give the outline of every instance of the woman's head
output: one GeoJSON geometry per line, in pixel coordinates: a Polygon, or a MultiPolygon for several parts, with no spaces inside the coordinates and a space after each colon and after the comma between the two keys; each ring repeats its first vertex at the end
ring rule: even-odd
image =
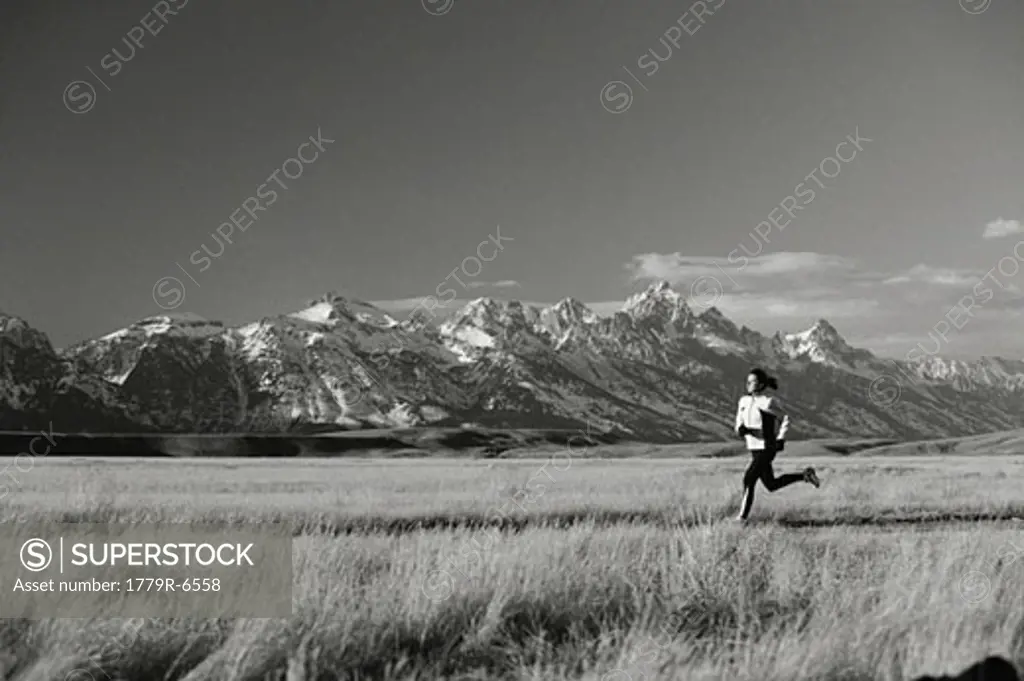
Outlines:
{"type": "Polygon", "coordinates": [[[777,381],[774,377],[770,376],[762,369],[758,367],[753,369],[748,373],[746,387],[748,393],[751,394],[761,392],[767,388],[778,389],[778,385],[777,381]]]}

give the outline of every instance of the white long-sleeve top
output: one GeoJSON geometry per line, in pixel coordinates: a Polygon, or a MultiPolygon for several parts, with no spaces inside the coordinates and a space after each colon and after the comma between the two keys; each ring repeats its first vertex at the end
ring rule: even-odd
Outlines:
{"type": "MultiPolygon", "coordinates": [[[[746,395],[740,398],[736,416],[735,431],[739,429],[742,424],[751,429],[761,430],[763,425],[762,412],[766,412],[774,416],[776,441],[784,439],[789,427],[789,419],[788,414],[777,396],[763,394],[754,396],[746,395]]],[[[764,438],[749,434],[745,436],[747,449],[752,450],[759,450],[765,448],[764,438]]]]}

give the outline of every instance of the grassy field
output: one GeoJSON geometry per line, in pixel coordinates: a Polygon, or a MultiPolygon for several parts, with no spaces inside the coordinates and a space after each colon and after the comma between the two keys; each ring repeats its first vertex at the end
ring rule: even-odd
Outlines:
{"type": "Polygon", "coordinates": [[[294,616],[288,620],[147,620],[130,629],[120,620],[0,620],[0,678],[24,681],[84,681],[162,679],[500,678],[641,681],[648,679],[902,679],[959,670],[988,653],[1024,663],[1024,457],[987,455],[796,456],[780,453],[776,473],[815,465],[823,482],[821,490],[801,483],[772,495],[759,488],[751,524],[734,524],[744,459],[603,458],[552,449],[548,459],[152,460],[38,459],[18,476],[0,505],[4,521],[174,521],[209,526],[286,526],[294,535],[294,616]]]}

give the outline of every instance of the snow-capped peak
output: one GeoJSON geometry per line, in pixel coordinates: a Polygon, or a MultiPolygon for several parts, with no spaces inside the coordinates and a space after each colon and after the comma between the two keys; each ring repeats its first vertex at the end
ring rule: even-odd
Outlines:
{"type": "Polygon", "coordinates": [[[661,281],[647,287],[644,291],[631,296],[625,301],[622,310],[635,319],[655,318],[664,321],[676,323],[688,323],[693,316],[693,312],[687,303],[685,297],[672,289],[668,281],[661,281]]]}
{"type": "Polygon", "coordinates": [[[819,319],[809,328],[801,332],[786,334],[777,334],[772,338],[776,347],[791,358],[803,357],[817,363],[829,364],[834,366],[852,363],[857,360],[866,360],[871,357],[870,353],[851,347],[834,326],[825,319],[819,319]]]}
{"type": "Polygon", "coordinates": [[[549,334],[554,341],[557,347],[571,335],[574,329],[597,323],[600,317],[578,299],[568,297],[553,305],[544,308],[539,312],[538,328],[549,334]]]}
{"type": "Polygon", "coordinates": [[[575,298],[569,297],[563,299],[548,309],[560,319],[566,322],[577,323],[593,323],[598,320],[598,316],[582,302],[575,298]]]}
{"type": "Polygon", "coordinates": [[[306,308],[290,314],[289,316],[320,324],[334,325],[342,321],[356,320],[383,326],[393,326],[398,322],[379,308],[365,301],[350,297],[346,297],[335,291],[330,291],[308,302],[306,308]]]}
{"type": "Polygon", "coordinates": [[[819,319],[809,328],[801,332],[790,334],[785,334],[785,339],[791,342],[801,344],[814,344],[831,349],[845,349],[850,347],[834,326],[825,319],[819,319]]]}
{"type": "Polygon", "coordinates": [[[137,334],[147,337],[165,334],[179,335],[198,338],[225,332],[226,328],[222,322],[206,320],[196,315],[185,314],[159,315],[144,318],[127,327],[123,328],[100,337],[98,341],[110,341],[137,334]]]}
{"type": "Polygon", "coordinates": [[[503,327],[510,330],[521,330],[529,327],[539,319],[540,311],[533,307],[526,307],[519,300],[501,301],[488,297],[482,297],[470,301],[455,313],[444,325],[448,327],[468,324],[483,328],[503,327]]]}
{"type": "Polygon", "coordinates": [[[470,323],[480,326],[499,322],[502,308],[499,302],[489,297],[482,297],[471,300],[458,310],[451,321],[453,324],[470,323]]]}

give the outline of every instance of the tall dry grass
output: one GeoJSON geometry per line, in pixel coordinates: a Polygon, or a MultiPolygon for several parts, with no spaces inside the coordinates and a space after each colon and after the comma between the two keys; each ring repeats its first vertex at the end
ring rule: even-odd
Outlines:
{"type": "MultiPolygon", "coordinates": [[[[98,621],[66,620],[0,620],[0,678],[22,681],[67,681],[285,678],[291,681],[349,678],[404,679],[468,678],[624,680],[667,679],[894,680],[957,670],[990,653],[1024,664],[1024,527],[1011,521],[898,524],[899,515],[927,509],[1010,509],[1010,497],[990,503],[976,497],[988,487],[998,493],[1014,460],[977,464],[976,477],[966,477],[963,461],[897,471],[886,462],[868,462],[828,479],[822,491],[803,486],[774,495],[760,493],[753,526],[739,526],[727,519],[735,511],[734,470],[698,474],[696,467],[671,482],[681,488],[675,500],[611,465],[568,471],[521,514],[526,523],[514,528],[459,527],[419,529],[409,524],[348,527],[358,533],[334,535],[351,517],[394,518],[404,513],[441,515],[445,499],[429,500],[426,489],[446,493],[442,482],[422,472],[402,479],[380,474],[398,467],[347,469],[369,493],[355,508],[324,508],[324,497],[302,497],[295,462],[230,469],[192,463],[135,480],[116,467],[65,491],[65,507],[47,482],[72,478],[59,462],[39,471],[38,485],[0,510],[6,520],[81,517],[91,521],[165,518],[199,523],[238,520],[295,523],[293,614],[291,619],[98,621]],[[176,491],[179,502],[138,503],[140,488],[176,491]],[[882,509],[890,518],[874,525],[845,526],[846,514],[863,519],[882,509]],[[295,498],[261,507],[259,497],[290,489],[295,498]],[[900,505],[898,491],[925,485],[912,505],[900,505]],[[212,497],[201,490],[233,480],[236,490],[212,497]],[[178,491],[190,478],[200,481],[195,499],[178,491]],[[401,507],[399,488],[418,490],[413,504],[401,507]],[[631,484],[636,517],[608,512],[625,510],[631,484]],[[836,526],[819,528],[809,522],[814,512],[836,526]],[[554,524],[569,511],[575,512],[572,526],[554,524]]],[[[462,474],[485,500],[472,507],[461,494],[452,512],[456,519],[483,518],[492,496],[501,501],[531,468],[462,474]]],[[[331,467],[318,463],[303,475],[320,481],[331,467]]]]}

